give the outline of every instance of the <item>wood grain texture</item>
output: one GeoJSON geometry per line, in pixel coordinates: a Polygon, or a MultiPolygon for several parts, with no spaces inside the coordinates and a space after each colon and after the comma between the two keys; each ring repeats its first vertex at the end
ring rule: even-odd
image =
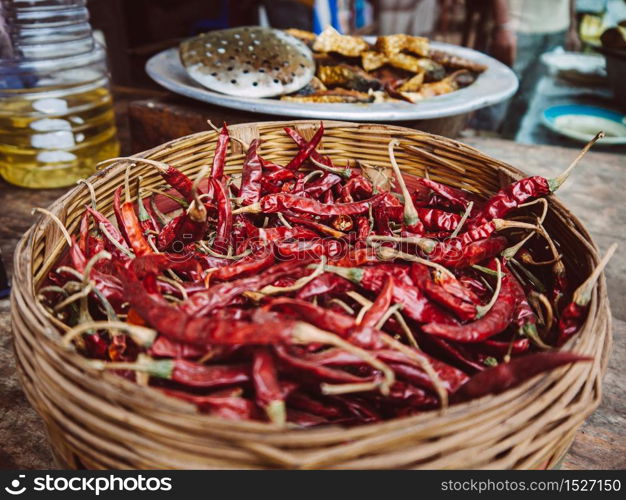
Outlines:
{"type": "MultiPolygon", "coordinates": [[[[614,324],[614,341],[613,354],[604,383],[604,398],[601,406],[587,421],[577,436],[562,465],[565,469],[617,469],[626,467],[624,460],[626,448],[626,404],[622,388],[626,373],[626,306],[623,294],[626,266],[625,252],[618,252],[606,271],[614,324]]],[[[559,195],[564,202],[585,224],[602,251],[616,239],[626,244],[623,227],[626,219],[623,188],[626,184],[626,174],[623,157],[602,153],[590,153],[559,195]]],[[[15,376],[8,317],[8,300],[0,301],[0,442],[0,468],[54,468],[53,459],[46,442],[45,432],[39,418],[25,399],[15,376]]],[[[0,181],[0,199],[9,210],[0,211],[0,247],[10,273],[12,269],[12,253],[18,239],[33,221],[29,211],[35,206],[45,206],[62,194],[63,190],[29,191],[6,185],[0,181]]],[[[509,163],[529,173],[552,176],[559,172],[577,152],[563,148],[525,146],[501,140],[476,138],[465,141],[490,155],[509,163]]]]}

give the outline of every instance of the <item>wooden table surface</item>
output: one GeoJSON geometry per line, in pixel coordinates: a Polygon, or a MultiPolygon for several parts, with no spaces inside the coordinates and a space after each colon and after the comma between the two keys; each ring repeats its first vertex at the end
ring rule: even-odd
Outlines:
{"type": "MultiPolygon", "coordinates": [[[[620,248],[606,270],[613,317],[613,350],[604,384],[604,394],[601,406],[583,425],[562,465],[566,469],[626,469],[626,400],[623,389],[626,378],[626,297],[624,293],[626,277],[626,160],[623,156],[606,153],[592,152],[585,159],[559,194],[566,206],[582,220],[603,252],[614,241],[620,242],[620,248]]],[[[55,468],[42,422],[28,403],[18,383],[12,351],[8,300],[0,300],[0,468],[55,468]]],[[[64,189],[32,191],[9,186],[0,180],[0,199],[4,208],[0,213],[0,246],[5,264],[11,273],[13,252],[17,241],[32,222],[31,209],[36,206],[46,206],[63,193],[64,189]]],[[[547,146],[528,146],[498,139],[473,138],[464,140],[488,154],[511,164],[530,174],[536,174],[553,177],[576,155],[576,150],[547,146]]]]}

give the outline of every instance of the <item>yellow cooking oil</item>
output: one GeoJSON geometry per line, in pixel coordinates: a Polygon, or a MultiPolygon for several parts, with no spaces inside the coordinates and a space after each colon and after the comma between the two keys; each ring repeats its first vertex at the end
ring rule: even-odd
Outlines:
{"type": "Polygon", "coordinates": [[[10,183],[27,188],[51,188],[72,185],[79,179],[87,177],[94,173],[96,164],[105,159],[119,155],[119,144],[117,140],[113,104],[106,79],[80,84],[22,89],[3,90],[0,99],[0,176],[10,183]]]}

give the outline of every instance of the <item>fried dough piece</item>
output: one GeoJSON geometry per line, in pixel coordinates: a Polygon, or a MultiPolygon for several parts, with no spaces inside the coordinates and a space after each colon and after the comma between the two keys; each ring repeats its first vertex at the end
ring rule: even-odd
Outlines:
{"type": "Polygon", "coordinates": [[[398,89],[399,92],[415,92],[419,91],[422,86],[424,82],[424,78],[425,72],[420,72],[401,85],[398,89]]]}
{"type": "Polygon", "coordinates": [[[312,103],[369,103],[374,100],[374,96],[367,93],[339,88],[321,92],[320,92],[306,96],[298,96],[294,95],[288,96],[282,96],[281,100],[293,102],[312,103]]]}
{"type": "Polygon", "coordinates": [[[365,71],[371,71],[376,69],[382,66],[388,62],[388,57],[384,53],[375,51],[365,51],[361,53],[361,62],[362,66],[365,71]]]}
{"type": "Polygon", "coordinates": [[[366,51],[361,54],[361,61],[363,68],[367,71],[372,71],[377,69],[386,64],[409,72],[414,74],[421,73],[425,73],[425,81],[434,81],[442,79],[445,75],[445,69],[439,63],[427,58],[420,58],[401,52],[388,55],[381,52],[371,51],[366,51]]]}
{"type": "Polygon", "coordinates": [[[412,102],[417,102],[429,98],[450,93],[458,89],[462,86],[459,82],[468,72],[468,70],[461,69],[449,75],[443,79],[437,82],[427,83],[423,84],[418,92],[402,92],[402,95],[412,102]]]}
{"type": "Polygon", "coordinates": [[[319,65],[317,71],[317,76],[324,85],[332,87],[336,86],[359,91],[366,91],[370,89],[378,90],[381,86],[380,82],[364,71],[357,67],[344,64],[333,66],[319,65]]]}
{"type": "Polygon", "coordinates": [[[342,35],[333,28],[329,26],[315,39],[313,46],[313,51],[324,52],[334,52],[349,57],[358,57],[364,51],[369,50],[369,45],[364,39],[357,37],[342,35]]]}
{"type": "Polygon", "coordinates": [[[427,57],[429,53],[429,42],[427,38],[402,34],[395,34],[397,35],[379,36],[377,39],[376,44],[376,48],[388,56],[399,53],[404,50],[420,56],[427,57]]]}
{"type": "Polygon", "coordinates": [[[430,49],[429,58],[445,67],[453,69],[465,69],[477,73],[481,73],[488,68],[484,65],[480,64],[465,58],[450,54],[443,51],[430,49]]]}
{"type": "Polygon", "coordinates": [[[309,46],[312,46],[317,36],[315,33],[295,28],[292,28],[284,30],[289,34],[302,41],[309,46]]]}

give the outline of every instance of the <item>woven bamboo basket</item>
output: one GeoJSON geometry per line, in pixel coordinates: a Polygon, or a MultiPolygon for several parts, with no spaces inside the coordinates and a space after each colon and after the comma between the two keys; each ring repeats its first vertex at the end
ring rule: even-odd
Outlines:
{"type": "MultiPolygon", "coordinates": [[[[348,428],[334,426],[304,430],[283,430],[262,422],[235,422],[197,413],[194,407],[111,374],[93,370],[80,355],[61,347],[59,327],[51,323],[36,299],[36,291],[67,245],[56,226],[45,218],[37,220],[16,247],[12,318],[16,356],[21,381],[28,398],[44,420],[58,464],[66,468],[238,468],[547,468],[556,466],[569,447],[580,424],[600,403],[602,378],[609,358],[611,320],[604,277],[598,281],[582,331],[564,349],[594,357],[593,363],[577,363],[537,377],[502,394],[406,418],[348,428]]],[[[339,163],[347,158],[357,158],[375,165],[388,165],[387,142],[395,136],[404,144],[418,146],[423,152],[396,149],[398,163],[406,173],[423,176],[426,168],[431,178],[487,196],[522,175],[520,171],[453,140],[401,127],[325,121],[324,151],[339,163]]],[[[551,198],[546,227],[564,248],[566,264],[580,283],[598,260],[596,249],[583,225],[557,199],[551,198]]],[[[166,162],[192,175],[212,158],[217,135],[212,130],[177,139],[139,155],[166,162]]],[[[280,163],[295,154],[297,148],[282,131],[284,126],[296,127],[308,140],[320,123],[308,121],[254,123],[231,126],[231,134],[247,142],[256,137],[263,138],[263,156],[280,163]]],[[[83,184],[71,190],[48,208],[64,222],[71,233],[77,231],[80,216],[90,196],[83,184]]],[[[127,163],[117,163],[97,173],[90,179],[97,193],[100,211],[111,216],[113,193],[122,180],[127,163]]],[[[131,177],[142,176],[147,187],[163,182],[152,167],[142,164],[132,169],[131,177]]],[[[227,160],[227,171],[236,172],[242,164],[243,152],[236,142],[227,160]]]]}

